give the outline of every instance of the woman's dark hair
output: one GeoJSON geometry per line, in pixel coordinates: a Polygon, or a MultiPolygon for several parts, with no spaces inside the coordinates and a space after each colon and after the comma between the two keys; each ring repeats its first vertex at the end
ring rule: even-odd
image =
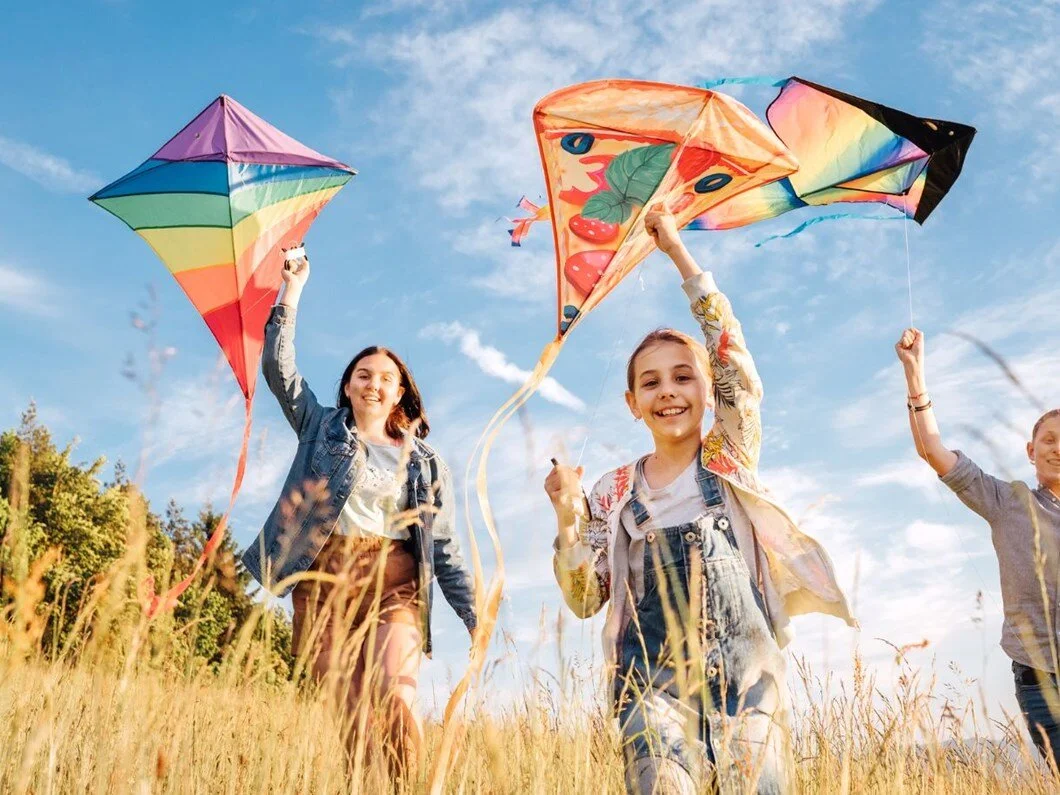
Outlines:
{"type": "Polygon", "coordinates": [[[400,385],[404,390],[401,398],[386,421],[385,430],[391,438],[399,439],[404,435],[408,428],[415,424],[415,436],[421,439],[426,438],[429,432],[429,425],[419,390],[408,367],[393,351],[381,346],[369,346],[355,355],[345,369],[339,383],[336,405],[340,408],[347,408],[353,415],[351,403],[344,390],[360,360],[375,354],[385,354],[395,363],[400,375],[400,385]]]}

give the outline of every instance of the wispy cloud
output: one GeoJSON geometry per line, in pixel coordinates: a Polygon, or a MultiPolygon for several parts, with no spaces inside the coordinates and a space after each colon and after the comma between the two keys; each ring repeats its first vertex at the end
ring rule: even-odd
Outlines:
{"type": "MultiPolygon", "coordinates": [[[[454,237],[452,245],[457,252],[485,260],[493,265],[493,269],[485,275],[472,279],[474,285],[499,296],[529,302],[541,302],[554,301],[555,291],[555,267],[551,252],[531,241],[518,248],[511,246],[504,231],[507,227],[498,222],[487,221],[454,237]]],[[[535,231],[551,245],[551,238],[548,227],[535,231]]]]}
{"type": "Polygon", "coordinates": [[[48,189],[60,192],[86,193],[101,184],[100,178],[90,172],[77,169],[65,159],[41,150],[29,144],[12,139],[0,136],[0,163],[22,174],[48,189]]]}
{"type": "MultiPolygon", "coordinates": [[[[462,353],[477,364],[480,369],[488,375],[513,384],[523,385],[533,374],[510,362],[502,351],[489,345],[483,344],[477,331],[468,328],[457,322],[440,324],[433,324],[421,330],[420,337],[426,339],[438,339],[448,343],[457,342],[462,353]]],[[[537,391],[543,398],[553,403],[578,411],[584,411],[586,407],[584,402],[561,385],[551,377],[545,377],[537,391]]]]}
{"type": "MultiPolygon", "coordinates": [[[[981,466],[1020,473],[1025,471],[1026,462],[1020,435],[1028,434],[1039,412],[1010,382],[1005,374],[972,343],[954,336],[937,334],[928,338],[927,376],[931,394],[947,445],[967,445],[982,456],[981,466]],[[1000,443],[996,450],[985,450],[975,439],[980,433],[1000,443]]],[[[1050,406],[1060,404],[1060,365],[1053,342],[1060,331],[1060,316],[1055,312],[1060,290],[1042,291],[1031,300],[1021,297],[968,310],[956,318],[951,327],[967,330],[1000,352],[1029,391],[1050,406]]],[[[909,432],[904,409],[891,410],[897,399],[900,408],[904,387],[900,366],[895,362],[875,374],[859,397],[838,410],[835,423],[849,445],[861,448],[884,445],[908,437],[909,432]]],[[[896,470],[876,482],[894,481],[903,476],[896,470]]]]}
{"type": "Polygon", "coordinates": [[[56,314],[54,302],[55,297],[53,288],[39,276],[21,267],[6,263],[0,262],[0,305],[24,313],[40,316],[52,316],[56,314]]]}

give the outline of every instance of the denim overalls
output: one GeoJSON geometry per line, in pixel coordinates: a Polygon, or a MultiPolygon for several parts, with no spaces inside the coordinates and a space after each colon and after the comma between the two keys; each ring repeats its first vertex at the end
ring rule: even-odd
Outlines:
{"type": "MultiPolygon", "coordinates": [[[[628,789],[637,792],[636,771],[650,757],[687,770],[688,787],[713,777],[722,792],[787,793],[793,784],[787,729],[787,697],[784,661],[765,611],[763,599],[736,542],[720,481],[699,462],[696,475],[705,506],[704,513],[693,522],[665,528],[650,528],[645,536],[644,591],[620,638],[615,693],[625,748],[628,789]]],[[[630,507],[639,528],[651,519],[637,492],[637,477],[632,479],[630,507]]]]}

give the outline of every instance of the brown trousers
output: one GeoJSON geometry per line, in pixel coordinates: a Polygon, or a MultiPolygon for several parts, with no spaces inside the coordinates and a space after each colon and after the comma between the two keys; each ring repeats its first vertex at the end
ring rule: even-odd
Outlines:
{"type": "Polygon", "coordinates": [[[339,710],[350,763],[354,765],[360,756],[372,753],[372,737],[382,741],[384,755],[391,767],[401,773],[418,760],[423,738],[422,726],[415,704],[422,643],[415,559],[402,542],[379,538],[354,538],[333,534],[309,570],[309,577],[298,584],[292,592],[294,649],[339,710]]]}

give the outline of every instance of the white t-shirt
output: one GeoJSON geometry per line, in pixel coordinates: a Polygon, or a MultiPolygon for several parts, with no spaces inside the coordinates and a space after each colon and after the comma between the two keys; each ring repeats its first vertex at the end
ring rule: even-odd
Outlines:
{"type": "Polygon", "coordinates": [[[704,503],[702,493],[697,479],[698,461],[694,459],[690,465],[668,485],[658,489],[651,489],[644,476],[642,462],[638,462],[634,475],[638,498],[647,510],[650,518],[638,528],[630,504],[623,507],[620,519],[621,532],[616,547],[612,571],[613,581],[624,584],[635,604],[644,596],[644,572],[645,535],[648,531],[690,523],[709,513],[728,516],[739,549],[755,582],[760,568],[762,576],[763,596],[770,615],[776,615],[781,602],[769,575],[768,566],[764,553],[756,567],[753,526],[732,488],[721,478],[716,479],[724,497],[723,504],[708,508],[704,503]]]}
{"type": "Polygon", "coordinates": [[[408,509],[407,479],[404,472],[397,472],[402,448],[397,446],[376,444],[364,442],[367,452],[364,475],[361,483],[350,495],[339,516],[335,531],[344,535],[359,537],[379,536],[403,541],[411,537],[407,527],[394,527],[396,514],[408,509]]]}

